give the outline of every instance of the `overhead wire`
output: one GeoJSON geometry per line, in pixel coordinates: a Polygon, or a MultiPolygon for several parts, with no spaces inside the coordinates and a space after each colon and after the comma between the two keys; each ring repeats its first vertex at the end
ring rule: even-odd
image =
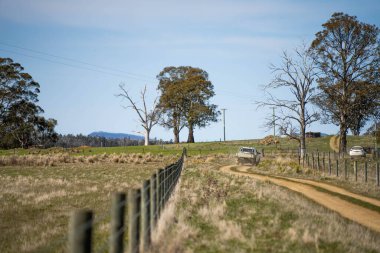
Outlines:
{"type": "MultiPolygon", "coordinates": [[[[42,55],[66,61],[67,62],[58,61],[39,56],[24,53],[2,48],[0,48],[0,51],[6,52],[10,53],[24,56],[30,58],[36,59],[66,66],[73,68],[85,70],[114,76],[132,79],[148,82],[156,81],[156,79],[149,76],[148,75],[138,74],[114,68],[99,65],[80,60],[75,59],[54,54],[48,53],[42,51],[24,47],[14,45],[0,41],[0,45],[31,52],[33,53],[42,55]],[[68,62],[78,63],[77,64],[66,63],[68,62]],[[85,65],[85,66],[76,65],[78,64],[85,65]],[[91,67],[85,67],[89,65],[91,67]],[[104,71],[108,69],[110,71],[104,71]]],[[[236,97],[236,98],[252,100],[252,97],[242,95],[237,93],[222,89],[219,89],[219,92],[224,93],[219,95],[224,96],[236,97]]]]}

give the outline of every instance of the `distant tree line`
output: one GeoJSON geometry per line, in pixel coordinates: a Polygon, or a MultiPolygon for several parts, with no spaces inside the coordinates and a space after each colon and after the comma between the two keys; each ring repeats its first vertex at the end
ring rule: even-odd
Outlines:
{"type": "MultiPolygon", "coordinates": [[[[133,146],[144,145],[144,140],[136,140],[128,138],[120,138],[112,139],[103,137],[89,136],[80,134],[78,135],[69,134],[67,135],[58,135],[58,139],[54,146],[59,147],[68,148],[84,146],[99,147],[108,147],[129,146],[133,146]]],[[[149,142],[155,144],[166,144],[171,142],[160,140],[154,139],[149,142]]]]}

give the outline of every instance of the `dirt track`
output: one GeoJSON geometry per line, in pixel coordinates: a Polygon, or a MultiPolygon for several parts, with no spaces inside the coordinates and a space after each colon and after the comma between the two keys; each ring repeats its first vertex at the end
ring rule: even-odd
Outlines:
{"type": "Polygon", "coordinates": [[[314,186],[333,192],[363,201],[371,204],[380,207],[380,201],[349,192],[341,188],[327,184],[308,180],[291,178],[266,176],[252,173],[246,171],[251,167],[245,166],[228,165],[220,168],[220,171],[236,175],[244,175],[256,179],[269,181],[280,186],[282,186],[294,191],[302,194],[306,197],[338,213],[342,216],[361,224],[378,232],[380,232],[380,213],[352,203],[331,194],[324,192],[318,191],[314,186]],[[232,171],[233,168],[238,171],[232,171]]]}

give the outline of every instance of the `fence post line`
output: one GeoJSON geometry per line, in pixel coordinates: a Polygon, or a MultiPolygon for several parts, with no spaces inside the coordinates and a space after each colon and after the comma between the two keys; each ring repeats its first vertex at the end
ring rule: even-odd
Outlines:
{"type": "Polygon", "coordinates": [[[357,161],[354,161],[354,167],[355,177],[355,181],[357,181],[358,172],[357,161]]]}
{"type": "Polygon", "coordinates": [[[368,178],[368,166],[367,161],[365,161],[364,168],[365,172],[364,170],[365,178],[365,182],[367,182],[368,178]]]}
{"type": "Polygon", "coordinates": [[[110,237],[110,253],[124,253],[124,247],[123,243],[124,239],[124,227],[126,199],[126,193],[115,193],[112,198],[111,214],[110,237]]]}
{"type": "Polygon", "coordinates": [[[376,174],[377,182],[377,186],[380,186],[380,169],[379,162],[377,162],[376,165],[376,172],[377,176],[376,174]]]}
{"type": "Polygon", "coordinates": [[[165,173],[164,169],[160,169],[160,198],[159,206],[161,207],[159,207],[160,213],[158,214],[161,214],[163,208],[164,202],[164,179],[165,173]]]}
{"type": "Polygon", "coordinates": [[[165,170],[165,174],[164,172],[165,177],[164,180],[165,184],[163,185],[165,185],[164,196],[164,206],[166,205],[168,194],[168,180],[169,172],[168,174],[170,167],[166,167],[165,170]]]}
{"type": "Polygon", "coordinates": [[[323,155],[323,162],[322,160],[323,166],[323,173],[325,173],[325,157],[323,155]]]}
{"type": "Polygon", "coordinates": [[[336,160],[336,175],[338,178],[339,174],[339,162],[337,158],[336,160]]]}
{"type": "Polygon", "coordinates": [[[140,189],[129,189],[128,194],[128,234],[128,253],[137,253],[139,252],[140,230],[140,223],[141,193],[140,189]]]}
{"type": "Polygon", "coordinates": [[[344,167],[345,179],[348,179],[347,166],[347,159],[344,159],[344,167]]]}
{"type": "Polygon", "coordinates": [[[151,242],[150,223],[150,180],[145,180],[141,189],[141,241],[141,251],[143,252],[147,252],[151,242]]]}
{"type": "Polygon", "coordinates": [[[78,210],[73,213],[70,218],[69,227],[68,250],[69,253],[91,253],[92,243],[92,231],[93,215],[92,211],[86,210],[78,210]]]}
{"type": "Polygon", "coordinates": [[[329,175],[331,175],[332,171],[331,160],[330,158],[328,163],[329,171],[329,175]]]}
{"type": "Polygon", "coordinates": [[[320,171],[320,158],[319,151],[317,151],[317,170],[320,171]]]}
{"type": "Polygon", "coordinates": [[[154,227],[155,229],[156,215],[157,206],[156,204],[157,188],[156,173],[155,173],[151,176],[150,183],[150,216],[151,237],[152,239],[152,234],[154,227]]]}
{"type": "Polygon", "coordinates": [[[156,170],[156,209],[155,222],[157,222],[160,212],[160,170],[158,170],[160,169],[156,170]]]}

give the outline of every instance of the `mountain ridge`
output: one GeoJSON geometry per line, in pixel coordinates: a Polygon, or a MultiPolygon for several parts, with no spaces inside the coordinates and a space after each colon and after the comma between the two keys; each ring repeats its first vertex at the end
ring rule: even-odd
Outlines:
{"type": "Polygon", "coordinates": [[[124,133],[114,133],[102,131],[96,131],[91,133],[87,136],[98,137],[103,137],[109,139],[123,139],[125,138],[133,140],[144,140],[144,138],[143,136],[130,134],[124,133]]]}

